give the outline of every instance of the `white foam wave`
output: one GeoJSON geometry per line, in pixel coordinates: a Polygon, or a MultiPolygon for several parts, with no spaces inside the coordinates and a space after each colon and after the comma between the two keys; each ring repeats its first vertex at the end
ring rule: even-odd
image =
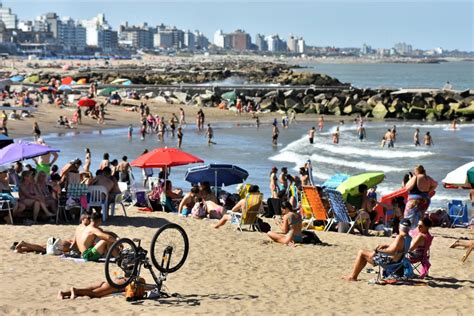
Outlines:
{"type": "Polygon", "coordinates": [[[429,151],[405,151],[389,150],[385,150],[365,149],[356,147],[348,146],[340,146],[328,144],[321,143],[317,143],[312,146],[334,154],[349,155],[366,156],[378,158],[416,158],[428,156],[435,154],[429,151]]]}
{"type": "Polygon", "coordinates": [[[324,156],[316,154],[311,155],[311,160],[315,162],[341,166],[370,171],[393,172],[399,172],[404,170],[407,168],[399,168],[388,166],[383,165],[366,163],[364,162],[352,161],[331,157],[324,156]]]}
{"type": "Polygon", "coordinates": [[[431,199],[431,200],[438,201],[443,201],[460,200],[462,201],[469,200],[469,195],[467,192],[469,191],[466,191],[466,194],[464,195],[458,192],[454,194],[452,194],[444,192],[438,193],[437,191],[436,193],[431,199]]]}
{"type": "MultiPolygon", "coordinates": [[[[299,168],[303,166],[310,157],[309,155],[302,155],[288,151],[282,151],[282,152],[276,155],[269,158],[269,159],[273,161],[277,161],[295,163],[295,167],[292,169],[295,171],[299,171],[299,168]]],[[[318,170],[313,170],[313,176],[319,179],[325,180],[329,178],[331,175],[322,172],[318,170]]]]}

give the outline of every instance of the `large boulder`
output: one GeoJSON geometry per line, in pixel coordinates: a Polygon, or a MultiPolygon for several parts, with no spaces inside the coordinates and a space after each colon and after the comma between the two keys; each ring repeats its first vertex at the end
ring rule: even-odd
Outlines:
{"type": "Polygon", "coordinates": [[[301,113],[305,111],[305,106],[301,103],[297,103],[297,104],[293,106],[290,110],[292,109],[297,113],[301,113]]]}
{"type": "Polygon", "coordinates": [[[277,108],[276,107],[272,99],[273,98],[266,98],[261,101],[260,106],[262,110],[268,110],[273,111],[277,108]]]}
{"type": "Polygon", "coordinates": [[[341,102],[338,97],[333,97],[329,102],[327,105],[328,108],[330,112],[334,111],[336,108],[340,109],[341,103],[341,102]]]}
{"type": "Polygon", "coordinates": [[[378,102],[372,110],[372,114],[374,118],[379,119],[383,119],[387,115],[388,111],[385,106],[382,102],[378,102]]]}
{"type": "Polygon", "coordinates": [[[320,102],[325,99],[326,99],[326,95],[323,93],[322,93],[318,94],[318,95],[314,97],[315,102],[320,102]]]}
{"type": "Polygon", "coordinates": [[[184,104],[188,101],[188,97],[189,97],[187,93],[183,92],[175,91],[173,94],[180,102],[184,104]]]}
{"type": "Polygon", "coordinates": [[[302,103],[305,104],[305,105],[310,103],[313,102],[314,96],[315,95],[309,94],[305,96],[302,99],[302,103]]]}
{"type": "Polygon", "coordinates": [[[291,108],[297,104],[298,102],[298,101],[292,98],[286,98],[284,101],[285,109],[287,109],[291,108]]]}
{"type": "Polygon", "coordinates": [[[367,100],[367,104],[373,108],[380,102],[381,104],[383,100],[383,98],[381,94],[377,94],[372,96],[367,100]]]}

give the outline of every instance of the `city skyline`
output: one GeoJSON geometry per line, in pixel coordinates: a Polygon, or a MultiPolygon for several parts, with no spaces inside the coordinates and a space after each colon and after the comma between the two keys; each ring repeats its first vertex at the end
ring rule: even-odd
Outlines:
{"type": "Polygon", "coordinates": [[[451,50],[473,51],[473,3],[465,1],[452,2],[440,1],[429,2],[423,0],[390,2],[386,1],[378,2],[368,0],[362,1],[298,1],[290,3],[286,1],[223,1],[219,3],[212,1],[153,1],[141,0],[133,1],[134,8],[129,7],[132,1],[80,0],[73,3],[65,3],[54,0],[39,1],[25,0],[3,0],[3,5],[11,8],[20,20],[33,20],[38,16],[47,12],[53,12],[76,19],[89,19],[100,13],[105,13],[113,28],[117,29],[120,24],[127,21],[131,24],[140,24],[144,22],[153,25],[162,23],[184,29],[201,30],[210,40],[217,29],[222,29],[227,32],[243,29],[252,35],[252,42],[257,33],[269,34],[278,34],[284,38],[291,34],[304,37],[309,46],[361,47],[364,42],[374,47],[392,47],[395,42],[406,42],[412,44],[414,48],[431,49],[438,47],[451,50]],[[135,10],[141,14],[130,14],[131,9],[135,10]],[[44,5],[50,3],[51,7],[44,5]]]}

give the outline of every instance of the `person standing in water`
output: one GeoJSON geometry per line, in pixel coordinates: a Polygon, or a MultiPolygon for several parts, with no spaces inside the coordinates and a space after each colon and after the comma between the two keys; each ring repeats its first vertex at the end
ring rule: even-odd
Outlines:
{"type": "Polygon", "coordinates": [[[128,130],[128,139],[131,140],[132,138],[133,132],[133,128],[132,124],[130,124],[128,130]]]}
{"type": "Polygon", "coordinates": [[[416,146],[420,146],[419,137],[420,130],[417,128],[415,131],[413,138],[414,144],[416,146]]]}
{"type": "Polygon", "coordinates": [[[360,124],[357,131],[359,139],[362,142],[366,137],[366,133],[365,129],[362,124],[360,124]]]}
{"type": "Polygon", "coordinates": [[[37,122],[35,121],[33,125],[33,132],[34,140],[36,143],[41,136],[41,131],[37,122]]]}
{"type": "Polygon", "coordinates": [[[434,145],[434,143],[431,135],[430,134],[429,130],[428,133],[427,131],[424,137],[424,143],[426,146],[430,146],[434,145]]]}
{"type": "Polygon", "coordinates": [[[457,125],[458,121],[457,119],[453,119],[451,123],[451,129],[453,130],[457,130],[457,125]]]}
{"type": "Polygon", "coordinates": [[[181,126],[179,127],[178,128],[177,136],[178,140],[178,148],[181,148],[182,144],[183,135],[182,128],[181,126]]]}
{"type": "Polygon", "coordinates": [[[255,117],[256,121],[256,127],[259,128],[260,124],[260,120],[258,116],[255,117]]]}
{"type": "Polygon", "coordinates": [[[324,127],[324,116],[320,116],[319,118],[318,125],[319,132],[323,132],[322,131],[324,127]]]}
{"type": "Polygon", "coordinates": [[[279,134],[279,130],[276,123],[274,122],[272,130],[272,143],[275,147],[277,144],[277,142],[279,134]]]}
{"type": "Polygon", "coordinates": [[[333,144],[338,144],[339,142],[340,133],[339,131],[339,127],[336,127],[336,131],[332,134],[332,138],[333,144]]]}
{"type": "Polygon", "coordinates": [[[180,115],[179,124],[180,126],[184,126],[186,124],[185,117],[185,113],[183,108],[180,108],[180,115]]]}
{"type": "Polygon", "coordinates": [[[315,143],[314,142],[314,138],[316,130],[314,126],[309,130],[308,134],[309,138],[310,145],[311,144],[315,143]]]}
{"type": "Polygon", "coordinates": [[[211,126],[211,124],[207,124],[207,129],[206,134],[208,139],[208,143],[209,145],[212,144],[216,144],[212,141],[213,135],[213,130],[211,126]]]}

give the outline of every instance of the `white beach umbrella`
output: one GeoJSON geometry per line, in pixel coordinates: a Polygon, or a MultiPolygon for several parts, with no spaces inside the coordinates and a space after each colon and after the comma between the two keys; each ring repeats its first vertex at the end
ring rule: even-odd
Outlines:
{"type": "Polygon", "coordinates": [[[444,179],[442,181],[445,188],[471,188],[471,184],[469,183],[468,174],[467,176],[468,172],[471,168],[474,168],[474,161],[470,161],[472,162],[467,163],[448,173],[444,179]]]}

